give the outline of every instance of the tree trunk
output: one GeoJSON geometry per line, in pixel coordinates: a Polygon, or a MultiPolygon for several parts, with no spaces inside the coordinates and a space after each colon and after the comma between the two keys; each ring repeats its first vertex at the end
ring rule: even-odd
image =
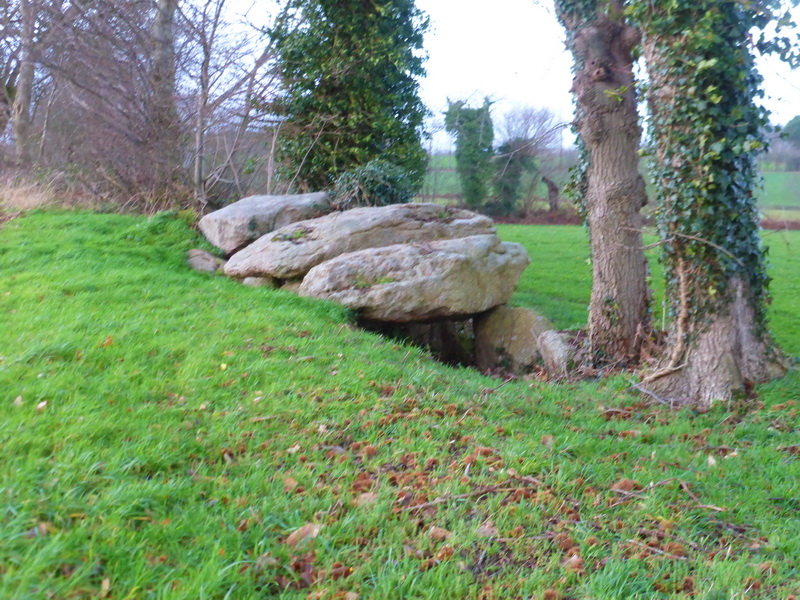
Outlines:
{"type": "Polygon", "coordinates": [[[51,84],[52,85],[48,99],[44,116],[42,127],[42,132],[40,137],[37,157],[37,161],[40,165],[44,158],[45,150],[47,142],[52,106],[58,91],[58,82],[54,77],[51,84]]]}
{"type": "Polygon", "coordinates": [[[758,179],[757,150],[766,118],[753,100],[757,81],[748,42],[749,29],[742,25],[735,3],[722,4],[715,16],[720,37],[710,46],[700,39],[701,50],[686,48],[687,56],[706,58],[687,61],[673,51],[693,42],[691,27],[705,15],[705,8],[688,2],[683,9],[670,12],[671,20],[652,20],[667,29],[654,31],[646,24],[644,50],[650,76],[649,98],[655,145],[654,170],[658,193],[658,222],[667,281],[667,295],[672,315],[666,353],[658,366],[642,378],[642,389],[674,405],[686,404],[707,408],[715,401],[727,401],[758,383],[785,374],[789,364],[772,342],[766,324],[767,275],[761,243],[755,194],[758,179]],[[716,107],[714,117],[703,112],[708,105],[716,107]]]}
{"type": "Polygon", "coordinates": [[[549,212],[557,212],[559,208],[559,188],[551,178],[542,175],[541,179],[548,189],[548,196],[549,212]]]}
{"type": "Polygon", "coordinates": [[[23,166],[29,165],[32,161],[32,95],[35,73],[34,43],[36,14],[34,0],[20,0],[19,4],[20,18],[20,66],[12,109],[12,125],[15,141],[16,156],[18,163],[23,166]]]}
{"type": "Polygon", "coordinates": [[[8,73],[4,73],[4,77],[0,82],[3,88],[0,92],[0,136],[4,135],[7,127],[12,120],[13,104],[14,97],[16,92],[17,82],[19,74],[19,64],[8,73]]]}
{"type": "Polygon", "coordinates": [[[195,198],[204,208],[207,202],[204,168],[206,121],[206,113],[209,99],[210,87],[210,71],[211,49],[208,45],[207,40],[203,39],[203,58],[200,75],[200,88],[198,96],[196,111],[195,150],[194,181],[194,188],[195,198]]]}
{"type": "Polygon", "coordinates": [[[638,170],[641,129],[637,112],[631,50],[639,41],[638,32],[619,17],[613,19],[599,12],[592,12],[589,21],[561,13],[560,17],[571,36],[571,47],[577,67],[572,90],[577,100],[576,128],[584,145],[587,157],[585,198],[590,235],[593,269],[593,286],[589,312],[590,343],[595,360],[599,362],[629,362],[638,360],[643,332],[650,330],[648,269],[643,250],[640,209],[646,204],[645,184],[638,170]]]}
{"type": "MultiPolygon", "coordinates": [[[[674,406],[689,405],[708,409],[714,401],[731,399],[736,391],[745,391],[755,384],[785,375],[789,366],[784,357],[771,345],[768,336],[761,334],[751,292],[740,279],[730,282],[735,290],[730,301],[717,309],[713,315],[704,315],[694,318],[686,311],[679,315],[670,333],[668,356],[657,369],[643,377],[642,388],[674,406]]],[[[686,272],[682,275],[684,294],[707,293],[707,290],[692,289],[691,274],[686,272]]]]}
{"type": "Polygon", "coordinates": [[[176,12],[179,0],[158,0],[152,32],[153,44],[152,82],[153,96],[151,119],[152,126],[158,183],[168,183],[172,178],[173,172],[180,159],[178,150],[180,137],[178,113],[175,99],[176,87],[176,66],[174,34],[176,12]]]}

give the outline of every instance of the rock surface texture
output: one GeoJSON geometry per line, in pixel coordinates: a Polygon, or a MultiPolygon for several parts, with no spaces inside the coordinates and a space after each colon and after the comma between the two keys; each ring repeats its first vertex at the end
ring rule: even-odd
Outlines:
{"type": "Polygon", "coordinates": [[[502,242],[495,234],[489,234],[442,241],[402,244],[358,251],[341,255],[314,268],[307,274],[300,288],[300,295],[333,300],[359,312],[362,317],[369,320],[400,323],[440,319],[480,313],[508,301],[516,287],[519,277],[531,261],[522,245],[502,242]]]}
{"type": "Polygon", "coordinates": [[[501,306],[475,319],[475,355],[476,365],[482,369],[491,369],[499,366],[518,374],[529,372],[540,357],[538,339],[541,334],[554,329],[553,325],[543,317],[531,309],[501,306]]]}
{"type": "Polygon", "coordinates": [[[551,377],[562,378],[567,377],[569,373],[570,363],[574,357],[574,353],[565,335],[556,331],[547,331],[540,334],[537,343],[544,362],[545,369],[551,377]]]}
{"type": "Polygon", "coordinates": [[[190,249],[187,254],[187,262],[192,269],[204,272],[215,272],[222,269],[225,261],[215,256],[209,252],[201,249],[190,249]]]}
{"type": "Polygon", "coordinates": [[[431,204],[404,204],[373,208],[358,208],[292,224],[262,237],[257,241],[231,257],[224,270],[227,275],[235,277],[267,276],[282,279],[301,278],[314,267],[343,254],[370,248],[376,248],[411,242],[428,242],[494,233],[495,229],[491,219],[468,211],[431,204]]]}
{"type": "Polygon", "coordinates": [[[268,233],[298,221],[310,219],[329,213],[332,209],[326,192],[306,194],[277,196],[267,195],[247,197],[203,217],[198,224],[199,229],[210,242],[228,255],[232,254],[268,233]]]}

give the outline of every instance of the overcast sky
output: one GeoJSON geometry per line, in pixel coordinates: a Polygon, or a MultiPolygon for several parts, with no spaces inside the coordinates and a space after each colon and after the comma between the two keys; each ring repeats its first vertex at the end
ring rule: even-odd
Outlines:
{"type": "MultiPolygon", "coordinates": [[[[494,101],[493,115],[496,123],[510,107],[527,105],[551,109],[565,123],[572,119],[570,59],[564,47],[564,34],[554,14],[552,0],[494,0],[490,3],[485,0],[417,0],[418,7],[430,16],[431,26],[424,47],[428,55],[427,76],[421,83],[421,95],[434,116],[440,118],[447,105],[447,99],[472,99],[476,105],[487,97],[494,101]]],[[[800,112],[800,71],[793,72],[778,60],[760,60],[761,72],[765,79],[766,105],[773,113],[773,122],[784,124],[800,112]]],[[[255,13],[268,3],[256,2],[251,15],[255,19],[255,13]]]]}

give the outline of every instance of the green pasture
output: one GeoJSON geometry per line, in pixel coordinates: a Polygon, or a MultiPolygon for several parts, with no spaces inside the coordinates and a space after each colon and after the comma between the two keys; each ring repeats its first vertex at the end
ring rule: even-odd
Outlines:
{"type": "MultiPolygon", "coordinates": [[[[720,405],[704,415],[652,406],[631,391],[627,375],[594,382],[560,384],[527,377],[507,383],[435,363],[426,352],[356,329],[351,314],[337,306],[189,270],[185,251],[203,244],[182,215],[161,214],[151,218],[77,212],[38,212],[0,223],[0,598],[5,599],[375,599],[676,599],[787,598],[800,592],[800,457],[798,453],[799,374],[757,388],[760,398],[749,404],[720,405]]],[[[539,308],[561,327],[582,325],[590,286],[584,230],[580,228],[500,227],[502,237],[523,242],[534,259],[513,302],[539,308]]],[[[770,313],[777,339],[791,353],[800,355],[800,234],[770,235],[774,300],[770,313]]]]}
{"type": "MultiPolygon", "coordinates": [[[[759,196],[759,203],[767,218],[771,218],[783,220],[800,220],[800,176],[800,172],[788,172],[768,171],[763,173],[763,187],[759,196]]],[[[446,197],[451,198],[460,196],[461,191],[460,183],[455,168],[455,161],[453,156],[447,155],[433,155],[430,160],[429,168],[421,194],[424,198],[446,197]]],[[[546,188],[540,185],[536,190],[535,194],[540,197],[546,197],[546,188]]],[[[546,203],[542,203],[541,208],[546,208],[546,203]]]]}

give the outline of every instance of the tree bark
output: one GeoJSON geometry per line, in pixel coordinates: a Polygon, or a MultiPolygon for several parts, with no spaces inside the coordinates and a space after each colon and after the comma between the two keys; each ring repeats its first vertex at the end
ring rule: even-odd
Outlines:
{"type": "Polygon", "coordinates": [[[210,76],[209,72],[211,56],[211,50],[204,36],[203,43],[203,59],[200,74],[200,88],[198,96],[196,109],[195,154],[194,175],[193,173],[195,199],[205,206],[207,201],[204,167],[205,149],[206,115],[210,90],[210,76]]]}
{"type": "Polygon", "coordinates": [[[153,47],[152,79],[153,95],[151,123],[152,123],[157,165],[159,178],[168,183],[179,160],[179,120],[175,97],[176,89],[176,66],[174,33],[176,14],[179,0],[158,0],[152,31],[153,47]]]}
{"type": "MultiPolygon", "coordinates": [[[[669,355],[657,369],[644,377],[642,383],[644,389],[674,406],[689,405],[707,409],[716,401],[729,401],[737,391],[742,392],[750,388],[752,384],[762,382],[785,375],[789,367],[788,362],[771,343],[768,336],[761,334],[755,315],[752,294],[740,279],[731,282],[735,290],[730,300],[713,314],[694,317],[688,314],[679,315],[670,333],[668,348],[669,355]]],[[[687,281],[683,288],[686,294],[703,292],[692,288],[691,283],[687,281]]],[[[692,276],[686,271],[682,276],[688,281],[692,276]]]]}
{"type": "Polygon", "coordinates": [[[549,212],[557,212],[559,208],[559,193],[560,191],[558,185],[551,179],[543,175],[541,178],[542,182],[548,187],[548,196],[549,212]]]}
{"type": "Polygon", "coordinates": [[[596,362],[632,362],[638,360],[643,333],[650,329],[648,269],[643,250],[641,209],[647,202],[644,182],[638,170],[641,129],[637,112],[631,50],[639,41],[639,34],[620,17],[614,19],[598,11],[588,23],[570,19],[561,14],[562,21],[572,34],[571,48],[578,68],[572,85],[578,109],[576,128],[585,147],[588,161],[585,197],[590,235],[593,269],[593,285],[589,313],[590,344],[596,362]]]}
{"type": "Polygon", "coordinates": [[[19,74],[19,65],[17,64],[8,73],[3,73],[3,77],[0,83],[3,88],[0,92],[0,137],[4,134],[9,124],[12,120],[13,102],[19,74]]]}
{"type": "Polygon", "coordinates": [[[32,161],[32,96],[35,73],[35,32],[36,12],[33,0],[19,0],[20,20],[20,65],[12,108],[12,125],[15,141],[15,146],[17,162],[22,166],[28,166],[32,161]]]}
{"type": "MultiPolygon", "coordinates": [[[[752,270],[764,270],[764,258],[758,233],[758,213],[753,193],[732,213],[725,207],[727,196],[738,193],[732,186],[725,186],[723,197],[715,195],[716,187],[696,194],[691,203],[682,198],[705,183],[700,177],[706,165],[695,164],[685,157],[685,148],[675,141],[693,136],[686,118],[671,115],[682,103],[696,102],[683,88],[687,74],[674,75],[669,66],[674,47],[679,47],[685,29],[679,28],[677,35],[660,38],[650,35],[642,46],[650,75],[648,102],[656,127],[654,131],[658,187],[672,192],[658,195],[659,211],[666,217],[660,225],[660,234],[665,247],[663,261],[668,274],[667,298],[673,315],[666,350],[659,364],[642,377],[641,388],[673,405],[692,405],[706,410],[716,401],[728,401],[759,383],[784,375],[791,364],[770,339],[764,316],[766,280],[752,279],[764,288],[755,289],[746,281],[752,270]],[[710,231],[704,217],[715,214],[716,222],[710,231]],[[724,262],[735,263],[734,271],[721,267],[724,262]]],[[[723,181],[728,173],[738,173],[752,185],[757,176],[755,155],[738,156],[723,152],[714,163],[714,176],[723,181]]],[[[719,74],[703,74],[729,98],[738,93],[730,72],[722,70],[719,74]]],[[[707,128],[703,132],[711,142],[726,143],[725,132],[707,128]]],[[[749,61],[744,57],[736,66],[744,73],[749,61]]],[[[692,85],[703,89],[702,79],[699,73],[692,85]]],[[[742,103],[751,103],[753,98],[740,99],[742,103]]]]}

